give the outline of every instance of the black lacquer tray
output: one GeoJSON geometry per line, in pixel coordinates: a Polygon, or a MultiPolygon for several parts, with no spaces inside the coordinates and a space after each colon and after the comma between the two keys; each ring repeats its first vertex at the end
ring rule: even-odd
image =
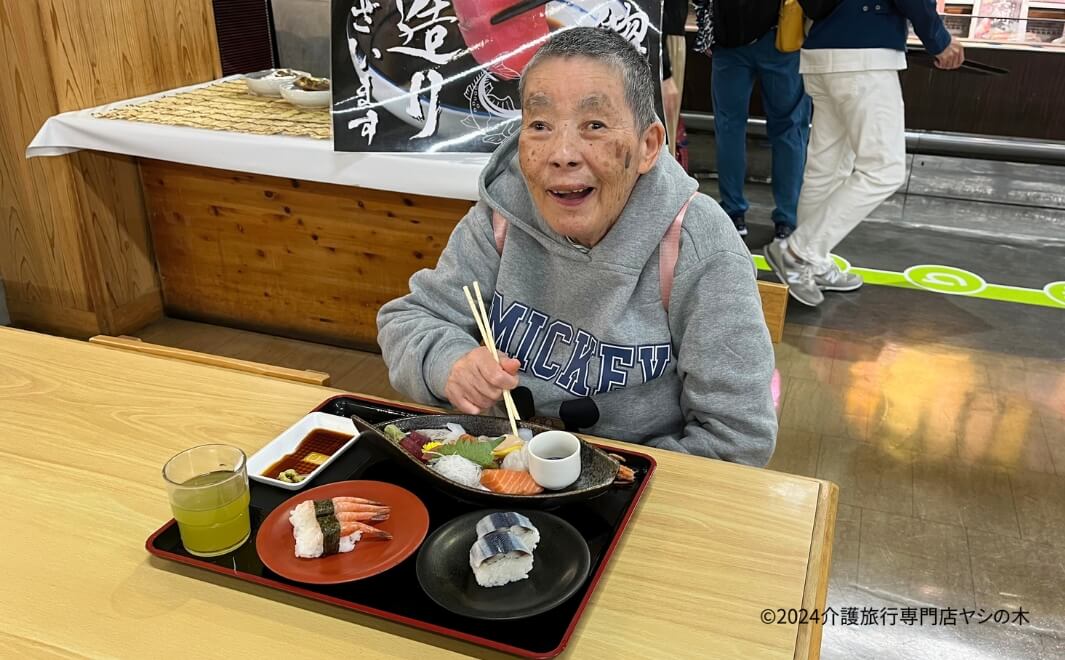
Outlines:
{"type": "MultiPolygon", "coordinates": [[[[155,556],[374,616],[523,657],[548,658],[556,656],[565,648],[623,533],[654,470],[656,462],[645,454],[611,448],[610,452],[622,456],[637,475],[634,484],[617,486],[592,499],[562,505],[548,510],[573,525],[588,543],[592,564],[591,576],[570,599],[548,612],[516,621],[484,621],[451,613],[434,603],[420,587],[416,573],[417,553],[394,568],[374,577],[342,585],[320,586],[297,583],[276,575],[264,567],[255,550],[255,535],[262,520],[277,506],[297,494],[253,481],[251,487],[252,538],[235,552],[209,559],[189,555],[182,546],[176,524],[172,519],[149,537],[145,547],[155,556]]],[[[382,451],[379,445],[357,442],[315,478],[315,485],[354,479],[363,479],[390,482],[412,491],[426,506],[430,515],[430,534],[449,520],[478,509],[439,490],[434,483],[405,468],[392,452],[382,451]]],[[[314,410],[345,417],[355,414],[375,424],[427,413],[424,409],[380,402],[351,395],[340,395],[324,402],[314,410]]]]}

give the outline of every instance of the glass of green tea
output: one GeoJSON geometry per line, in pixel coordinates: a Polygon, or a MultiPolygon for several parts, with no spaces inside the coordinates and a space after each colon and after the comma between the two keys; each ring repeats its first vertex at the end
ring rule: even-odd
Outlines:
{"type": "Polygon", "coordinates": [[[226,445],[210,444],[191,448],[176,455],[165,464],[163,471],[173,515],[178,524],[182,543],[189,553],[203,557],[212,557],[230,552],[241,546],[250,536],[249,490],[245,454],[238,448],[226,445]]]}

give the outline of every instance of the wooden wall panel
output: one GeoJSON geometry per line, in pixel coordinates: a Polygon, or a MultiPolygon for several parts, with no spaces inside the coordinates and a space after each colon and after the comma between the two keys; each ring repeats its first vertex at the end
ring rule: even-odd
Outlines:
{"type": "Polygon", "coordinates": [[[407,290],[408,279],[417,269],[434,265],[456,223],[470,209],[470,202],[395,193],[207,169],[155,161],[142,162],[142,176],[166,308],[178,315],[281,334],[366,348],[376,348],[376,314],[381,305],[407,290]]]}
{"type": "Polygon", "coordinates": [[[151,37],[151,49],[157,82],[167,89],[189,84],[193,81],[209,80],[221,77],[222,73],[218,52],[213,12],[208,3],[201,0],[171,0],[167,2],[147,2],[148,21],[151,37]]]}
{"type": "Polygon", "coordinates": [[[212,13],[209,0],[168,0],[164,2],[149,0],[39,0],[42,19],[50,31],[46,41],[51,61],[60,111],[80,109],[216,78],[220,70],[214,36],[212,13]]]}
{"type": "MultiPolygon", "coordinates": [[[[83,277],[84,267],[78,245],[78,229],[69,219],[78,216],[70,168],[62,159],[25,159],[24,150],[44,120],[58,111],[51,83],[51,73],[36,3],[19,0],[3,0],[0,4],[0,50],[8,64],[10,75],[6,93],[0,95],[0,274],[4,279],[12,320],[16,324],[26,318],[27,307],[39,303],[48,318],[54,317],[58,308],[89,314],[93,311],[83,277]]],[[[74,314],[78,319],[75,325],[82,325],[87,317],[74,314]]]]}
{"type": "Polygon", "coordinates": [[[212,79],[219,73],[211,0],[0,0],[0,52],[12,75],[0,100],[0,276],[4,279],[12,320],[17,325],[78,336],[132,331],[161,314],[161,300],[152,257],[137,165],[129,158],[85,152],[65,157],[25,160],[24,149],[47,118],[59,112],[83,108],[212,79]]]}

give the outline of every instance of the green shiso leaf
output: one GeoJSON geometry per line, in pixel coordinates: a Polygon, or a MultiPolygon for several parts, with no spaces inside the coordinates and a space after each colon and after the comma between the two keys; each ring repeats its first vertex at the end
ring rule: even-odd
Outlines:
{"type": "Polygon", "coordinates": [[[461,442],[453,444],[444,444],[434,448],[429,453],[433,455],[459,455],[477,464],[483,468],[495,468],[496,464],[492,451],[497,443],[488,441],[489,442],[461,442]]]}

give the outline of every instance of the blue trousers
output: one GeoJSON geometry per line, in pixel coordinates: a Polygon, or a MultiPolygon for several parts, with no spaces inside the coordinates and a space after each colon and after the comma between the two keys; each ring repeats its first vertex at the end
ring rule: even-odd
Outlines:
{"type": "Polygon", "coordinates": [[[782,53],[775,48],[775,28],[754,43],[740,47],[714,49],[712,53],[712,87],[721,206],[732,217],[743,215],[750,209],[744,194],[748,110],[755,77],[760,81],[763,103],[767,116],[767,131],[772,153],[772,185],[775,207],[772,217],[774,222],[795,227],[797,205],[801,188],[809,133],[811,103],[805,92],[799,70],[799,53],[782,53]]]}

